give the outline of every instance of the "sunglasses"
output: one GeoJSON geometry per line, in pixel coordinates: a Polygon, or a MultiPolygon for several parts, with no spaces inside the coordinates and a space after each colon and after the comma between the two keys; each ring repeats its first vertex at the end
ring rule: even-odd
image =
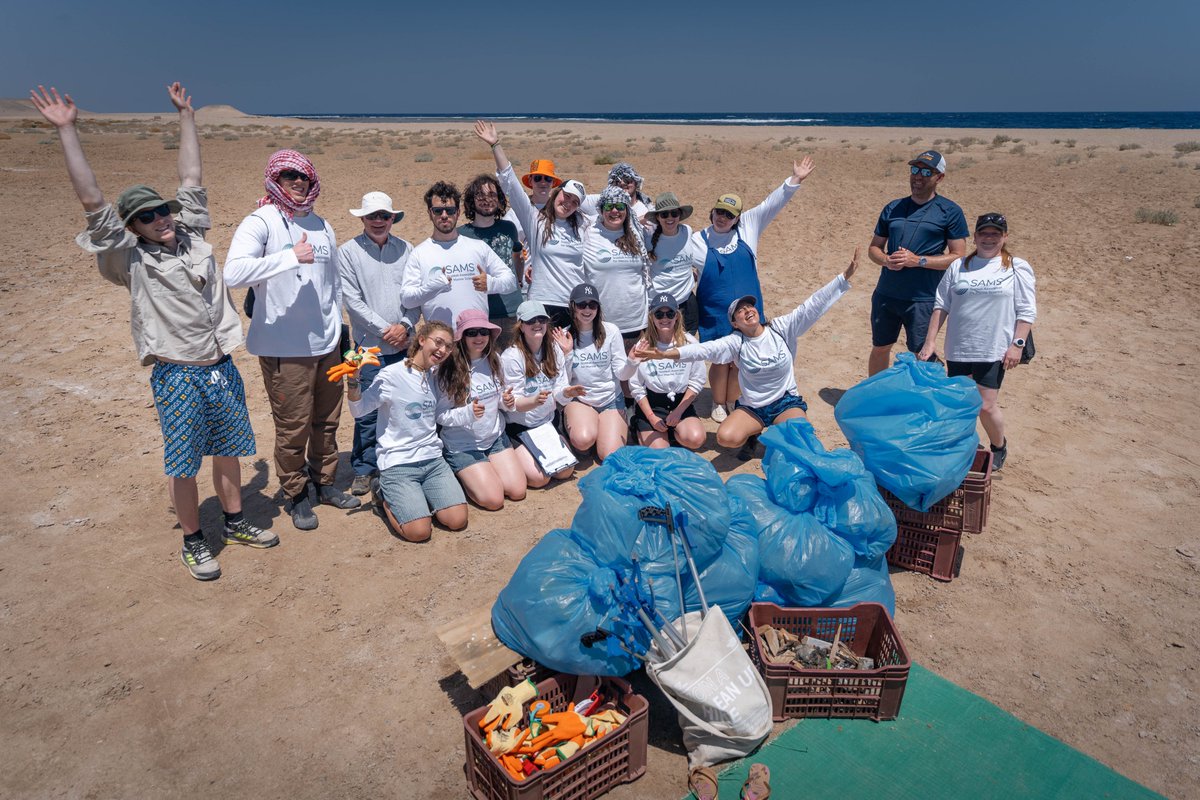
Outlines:
{"type": "Polygon", "coordinates": [[[599,303],[596,301],[582,301],[574,304],[577,309],[590,310],[599,309],[599,303]]]}
{"type": "Polygon", "coordinates": [[[550,322],[550,318],[546,316],[538,316],[529,320],[525,320],[526,323],[531,324],[546,324],[550,322]]]}
{"type": "Polygon", "coordinates": [[[394,216],[391,212],[383,211],[378,211],[365,216],[365,219],[375,221],[393,220],[394,216]]]}
{"type": "Polygon", "coordinates": [[[670,210],[657,211],[656,216],[662,218],[674,218],[682,216],[682,211],[679,209],[674,209],[670,210]]]}
{"type": "Polygon", "coordinates": [[[659,320],[668,319],[674,319],[677,315],[677,311],[670,309],[658,309],[653,313],[654,318],[659,320]]]}
{"type": "Polygon", "coordinates": [[[552,176],[545,175],[539,174],[533,174],[530,178],[531,182],[536,183],[541,183],[546,182],[553,183],[554,179],[552,176]]]}
{"type": "Polygon", "coordinates": [[[983,226],[995,226],[1007,229],[1007,222],[1005,216],[997,213],[989,213],[979,217],[976,224],[976,230],[983,226]]]}
{"type": "Polygon", "coordinates": [[[450,206],[446,207],[430,207],[429,211],[432,216],[442,216],[440,215],[454,216],[459,213],[459,208],[456,206],[450,206]]]}
{"type": "Polygon", "coordinates": [[[913,165],[909,168],[912,175],[920,175],[927,178],[932,177],[934,170],[913,165]]]}
{"type": "Polygon", "coordinates": [[[615,210],[618,211],[626,211],[627,207],[625,203],[618,202],[614,203],[604,203],[602,206],[602,210],[606,212],[615,210]]]}
{"type": "Polygon", "coordinates": [[[489,328],[472,328],[464,331],[463,336],[469,338],[474,338],[484,336],[490,336],[491,332],[489,328]]]}
{"type": "Polygon", "coordinates": [[[143,224],[152,224],[157,217],[168,217],[171,213],[168,204],[164,203],[154,208],[138,212],[134,215],[134,219],[143,224]]]}
{"type": "Polygon", "coordinates": [[[732,219],[736,218],[734,214],[724,209],[714,209],[713,213],[718,216],[723,218],[732,219]]]}
{"type": "Polygon", "coordinates": [[[277,179],[280,180],[292,181],[301,180],[311,182],[310,176],[302,172],[290,169],[286,169],[278,173],[277,179]]]}

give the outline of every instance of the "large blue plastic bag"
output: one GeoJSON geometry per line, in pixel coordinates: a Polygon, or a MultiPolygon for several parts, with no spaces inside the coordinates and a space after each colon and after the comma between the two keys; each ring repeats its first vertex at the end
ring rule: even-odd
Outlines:
{"type": "Polygon", "coordinates": [[[572,535],[590,552],[597,563],[621,569],[629,565],[631,553],[637,552],[643,573],[652,577],[657,595],[660,579],[675,581],[671,539],[664,525],[639,520],[639,511],[646,506],[664,507],[669,501],[678,527],[686,528],[697,567],[703,569],[713,562],[721,551],[729,525],[729,514],[724,483],[710,463],[698,455],[682,448],[622,447],[612,454],[602,464],[578,481],[582,499],[571,524],[572,535]]]}
{"type": "Polygon", "coordinates": [[[885,606],[891,615],[895,617],[895,595],[885,555],[881,555],[873,559],[860,558],[856,560],[853,568],[841,591],[835,596],[826,601],[827,607],[849,607],[861,602],[876,602],[885,606]]]}
{"type": "MultiPolygon", "coordinates": [[[[708,606],[718,605],[735,629],[754,598],[759,569],[759,544],[754,521],[740,498],[729,497],[731,522],[725,543],[719,556],[705,569],[700,571],[700,579],[708,606]]],[[[685,600],[688,612],[700,609],[699,596],[689,572],[684,571],[684,583],[685,600]]],[[[687,570],[681,552],[681,569],[687,570]]]]}
{"type": "Polygon", "coordinates": [[[874,480],[857,454],[848,449],[826,450],[807,419],[794,419],[769,428],[761,437],[768,450],[764,459],[768,491],[774,502],[795,512],[809,511],[827,528],[847,541],[858,555],[873,558],[887,552],[897,535],[895,517],[879,493],[874,480]]]}
{"type": "Polygon", "coordinates": [[[974,382],[967,377],[948,378],[940,364],[917,361],[912,353],[901,353],[894,366],[857,384],[844,394],[835,408],[835,417],[850,444],[879,483],[910,507],[924,512],[959,486],[972,465],[978,443],[976,420],[982,403],[974,382]]]}
{"type": "Polygon", "coordinates": [[[759,543],[759,581],[768,584],[780,594],[786,605],[805,606],[818,606],[827,598],[840,590],[848,577],[854,560],[853,550],[845,540],[829,532],[811,514],[795,514],[773,502],[769,497],[764,480],[751,475],[736,475],[727,482],[728,494],[742,500],[754,521],[759,543]]]}
{"type": "Polygon", "coordinates": [[[639,667],[635,660],[623,654],[609,656],[602,645],[584,647],[579,640],[582,635],[595,632],[598,627],[613,628],[606,622],[616,609],[608,586],[617,580],[613,570],[597,564],[567,530],[552,530],[538,542],[522,560],[508,584],[500,593],[491,611],[494,634],[509,648],[552,669],[571,674],[624,675],[639,667]]]}

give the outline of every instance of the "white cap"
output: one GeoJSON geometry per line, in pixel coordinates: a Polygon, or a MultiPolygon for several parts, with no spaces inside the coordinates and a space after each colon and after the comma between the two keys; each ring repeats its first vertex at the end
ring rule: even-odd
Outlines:
{"type": "Polygon", "coordinates": [[[392,199],[385,193],[376,191],[367,193],[362,197],[361,208],[349,210],[351,214],[357,217],[363,217],[378,211],[387,211],[394,214],[396,223],[402,219],[404,212],[395,210],[392,205],[392,199]]]}
{"type": "Polygon", "coordinates": [[[567,180],[562,185],[562,192],[568,193],[578,198],[581,203],[586,199],[586,192],[582,183],[577,180],[567,180]]]}

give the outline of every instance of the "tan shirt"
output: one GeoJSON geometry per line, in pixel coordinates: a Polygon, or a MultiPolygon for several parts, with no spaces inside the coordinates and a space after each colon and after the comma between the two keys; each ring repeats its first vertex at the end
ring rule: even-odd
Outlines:
{"type": "Polygon", "coordinates": [[[158,359],[184,363],[210,363],[235,350],[244,340],[241,323],[217,265],[211,245],[204,240],[204,234],[211,226],[204,187],[179,187],[176,196],[183,209],[175,216],[177,249],[174,253],[140,239],[124,227],[111,203],[85,214],[88,226],[75,240],[83,250],[96,255],[99,272],[105,279],[128,288],[131,298],[131,333],[142,365],[152,364],[158,359]]]}

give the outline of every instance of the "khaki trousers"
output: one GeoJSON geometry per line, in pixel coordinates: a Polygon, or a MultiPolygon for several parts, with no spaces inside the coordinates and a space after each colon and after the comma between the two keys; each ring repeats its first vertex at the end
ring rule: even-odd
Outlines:
{"type": "Polygon", "coordinates": [[[343,389],[341,381],[328,382],[325,372],[342,361],[340,351],[336,349],[323,356],[301,357],[260,357],[259,362],[271,407],[275,430],[274,456],[276,472],[285,493],[293,498],[303,491],[310,478],[319,485],[333,485],[338,461],[336,434],[342,409],[343,389]]]}

